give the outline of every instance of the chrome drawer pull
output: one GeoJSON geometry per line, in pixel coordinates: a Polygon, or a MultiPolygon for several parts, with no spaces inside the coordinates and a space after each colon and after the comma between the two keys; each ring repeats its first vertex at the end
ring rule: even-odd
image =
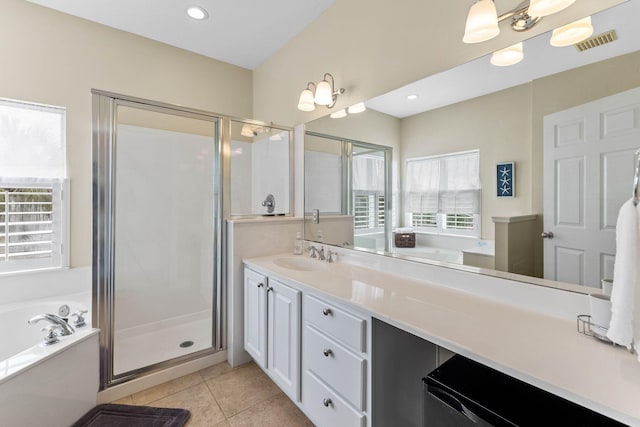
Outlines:
{"type": "Polygon", "coordinates": [[[323,401],[323,405],[326,407],[333,406],[333,403],[331,399],[329,398],[324,398],[323,401]]]}
{"type": "Polygon", "coordinates": [[[332,350],[330,349],[324,349],[323,352],[324,356],[327,357],[328,357],[333,354],[332,350]]]}
{"type": "Polygon", "coordinates": [[[328,316],[328,315],[332,314],[332,313],[331,309],[328,308],[324,308],[322,311],[322,312],[324,316],[328,316]]]}

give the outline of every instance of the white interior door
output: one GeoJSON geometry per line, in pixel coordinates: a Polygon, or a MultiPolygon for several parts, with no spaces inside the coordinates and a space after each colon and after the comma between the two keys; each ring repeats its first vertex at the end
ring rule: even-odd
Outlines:
{"type": "Polygon", "coordinates": [[[600,287],[600,278],[612,279],[615,251],[615,227],[619,209],[624,202],[631,197],[634,171],[634,153],[640,146],[640,87],[544,117],[544,233],[553,233],[553,238],[546,238],[544,245],[544,278],[594,287],[600,287]]]}

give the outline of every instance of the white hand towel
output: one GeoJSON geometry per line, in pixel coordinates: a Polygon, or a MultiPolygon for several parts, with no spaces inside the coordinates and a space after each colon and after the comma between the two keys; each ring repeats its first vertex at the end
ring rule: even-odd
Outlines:
{"type": "Polygon", "coordinates": [[[612,314],[607,336],[611,340],[630,349],[633,343],[640,358],[640,275],[640,215],[637,207],[630,200],[625,202],[619,211],[616,228],[616,253],[611,301],[612,305],[611,310],[612,314]]]}

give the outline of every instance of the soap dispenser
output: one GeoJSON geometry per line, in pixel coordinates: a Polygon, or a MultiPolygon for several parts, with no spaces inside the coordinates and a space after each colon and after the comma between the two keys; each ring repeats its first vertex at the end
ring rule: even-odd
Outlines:
{"type": "Polygon", "coordinates": [[[303,252],[303,243],[300,232],[297,232],[295,241],[293,254],[296,255],[301,255],[303,252]]]}

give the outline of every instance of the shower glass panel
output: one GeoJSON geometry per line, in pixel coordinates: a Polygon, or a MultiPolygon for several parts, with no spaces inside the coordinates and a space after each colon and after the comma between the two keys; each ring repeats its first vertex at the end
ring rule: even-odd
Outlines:
{"type": "Polygon", "coordinates": [[[292,169],[291,165],[292,157],[291,131],[256,122],[230,120],[230,164],[229,168],[230,192],[230,213],[232,217],[264,215],[290,215],[292,211],[292,198],[291,193],[292,169]]]}
{"type": "Polygon", "coordinates": [[[217,119],[174,114],[162,108],[153,108],[133,103],[119,102],[115,110],[114,144],[112,165],[113,187],[113,312],[112,323],[113,377],[211,348],[215,342],[213,329],[216,249],[216,183],[217,119]]]}

